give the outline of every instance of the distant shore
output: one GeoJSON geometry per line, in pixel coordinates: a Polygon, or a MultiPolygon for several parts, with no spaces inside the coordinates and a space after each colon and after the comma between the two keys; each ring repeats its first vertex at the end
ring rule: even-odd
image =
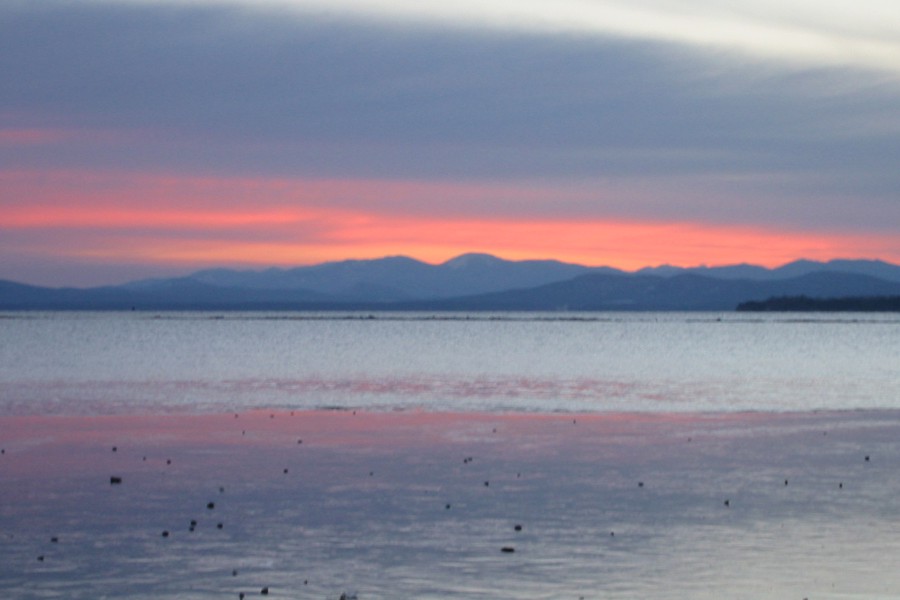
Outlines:
{"type": "Polygon", "coordinates": [[[900,312],[900,296],[851,297],[835,298],[813,298],[805,296],[773,297],[763,301],[755,301],[745,302],[738,305],[737,311],[756,312],[900,312]]]}

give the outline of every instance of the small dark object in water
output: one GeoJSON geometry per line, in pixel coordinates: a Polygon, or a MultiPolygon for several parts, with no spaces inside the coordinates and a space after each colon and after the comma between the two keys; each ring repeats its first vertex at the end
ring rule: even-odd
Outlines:
{"type": "Polygon", "coordinates": [[[263,587],[260,593],[262,595],[268,595],[269,593],[269,588],[267,587],[263,587]]]}
{"type": "Polygon", "coordinates": [[[369,474],[370,477],[374,476],[374,472],[372,471],[370,471],[369,474]]]}
{"type": "Polygon", "coordinates": [[[514,548],[509,546],[506,546],[500,549],[504,553],[511,553],[515,552],[515,549],[514,548]]]}
{"type": "Polygon", "coordinates": [[[145,457],[144,455],[142,458],[142,461],[146,461],[147,459],[146,455],[145,457]]]}
{"type": "Polygon", "coordinates": [[[274,419],[274,414],[270,414],[270,419],[274,419]]]}
{"type": "Polygon", "coordinates": [[[865,456],[865,461],[868,462],[870,461],[870,456],[868,455],[865,456]]]}
{"type": "Polygon", "coordinates": [[[730,506],[730,500],[726,499],[724,502],[724,504],[726,507],[730,506]]]}
{"type": "Polygon", "coordinates": [[[217,528],[219,529],[223,529],[223,525],[224,526],[222,522],[220,522],[217,524],[217,528]]]}
{"type": "Polygon", "coordinates": [[[644,487],[644,483],[643,481],[639,481],[638,483],[638,487],[644,487]]]}
{"type": "Polygon", "coordinates": [[[192,527],[196,527],[197,525],[197,521],[194,519],[193,518],[190,522],[190,526],[192,527]]]}
{"type": "Polygon", "coordinates": [[[514,530],[517,531],[522,531],[522,525],[518,524],[517,523],[514,527],[514,530]]]}
{"type": "Polygon", "coordinates": [[[787,486],[788,484],[788,479],[785,479],[784,481],[784,485],[787,486]]]}
{"type": "Polygon", "coordinates": [[[284,468],[283,471],[284,474],[288,474],[289,470],[286,468],[284,468]]]}
{"type": "Polygon", "coordinates": [[[497,433],[497,429],[495,428],[493,428],[493,433],[497,433]]]}
{"type": "Polygon", "coordinates": [[[233,569],[232,572],[232,576],[237,576],[238,572],[236,569],[233,569]]]}
{"type": "Polygon", "coordinates": [[[206,508],[211,510],[215,508],[215,503],[213,502],[208,502],[207,506],[208,507],[206,508]]]}
{"type": "Polygon", "coordinates": [[[242,600],[245,598],[245,594],[242,592],[240,593],[239,594],[239,599],[242,600]]]}
{"type": "Polygon", "coordinates": [[[303,443],[302,439],[298,439],[297,444],[298,442],[298,445],[303,443]]]}
{"type": "Polygon", "coordinates": [[[610,537],[614,537],[615,535],[614,531],[610,531],[610,537]]]}
{"type": "Polygon", "coordinates": [[[194,532],[195,530],[195,526],[190,526],[189,528],[189,532],[194,532]]]}
{"type": "Polygon", "coordinates": [[[489,481],[485,481],[484,484],[485,487],[489,487],[489,481]]]}
{"type": "Polygon", "coordinates": [[[167,465],[171,465],[171,459],[167,459],[166,463],[167,465]]]}
{"type": "Polygon", "coordinates": [[[50,541],[52,542],[50,543],[58,543],[58,537],[52,537],[50,541]]]}
{"type": "Polygon", "coordinates": [[[161,537],[169,537],[169,531],[167,530],[163,530],[161,535],[163,536],[161,537]]]}
{"type": "Polygon", "coordinates": [[[117,446],[113,446],[112,448],[112,452],[117,452],[117,446]]]}
{"type": "Polygon", "coordinates": [[[223,493],[225,492],[225,488],[222,486],[220,486],[219,489],[219,493],[223,493]]]}
{"type": "Polygon", "coordinates": [[[448,510],[451,508],[451,504],[449,503],[448,503],[445,505],[445,509],[448,510]]]}
{"type": "Polygon", "coordinates": [[[839,484],[839,489],[843,489],[843,484],[841,481],[839,484]]]}
{"type": "Polygon", "coordinates": [[[41,555],[37,557],[37,559],[38,561],[43,562],[45,559],[44,555],[41,555]]]}
{"type": "Polygon", "coordinates": [[[118,476],[111,476],[110,479],[110,483],[111,485],[120,484],[122,483],[122,478],[118,476]]]}

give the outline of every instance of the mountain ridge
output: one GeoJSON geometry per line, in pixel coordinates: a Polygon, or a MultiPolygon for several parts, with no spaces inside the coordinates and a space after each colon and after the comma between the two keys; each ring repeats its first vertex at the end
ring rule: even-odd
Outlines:
{"type": "Polygon", "coordinates": [[[607,267],[592,267],[552,260],[509,261],[488,254],[466,253],[435,266],[403,255],[369,260],[348,260],[287,269],[273,268],[259,270],[205,269],[182,277],[139,280],[120,285],[89,288],[50,288],[0,281],[0,309],[68,309],[249,310],[440,310],[733,310],[740,303],[780,296],[840,297],[900,294],[900,266],[882,261],[838,259],[826,262],[799,260],[773,269],[747,264],[688,268],[663,265],[630,272],[607,267]]]}

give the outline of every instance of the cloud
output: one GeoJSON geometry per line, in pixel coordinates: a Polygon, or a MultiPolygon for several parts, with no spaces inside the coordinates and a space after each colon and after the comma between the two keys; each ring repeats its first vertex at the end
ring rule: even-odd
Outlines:
{"type": "Polygon", "coordinates": [[[0,5],[0,162],[7,171],[2,206],[51,206],[60,172],[94,177],[90,194],[67,200],[80,206],[104,197],[109,215],[129,215],[134,197],[154,206],[184,202],[211,208],[242,206],[244,213],[316,208],[397,219],[446,219],[458,223],[511,221],[692,223],[712,227],[746,227],[804,235],[882,235],[900,228],[900,135],[898,61],[889,61],[899,38],[895,4],[869,1],[863,9],[801,0],[782,5],[766,0],[749,4],[704,0],[687,4],[668,1],[458,2],[317,1],[241,2],[16,0],[0,5]],[[197,194],[199,181],[212,181],[217,195],[197,194]],[[278,185],[302,194],[273,199],[278,185]],[[41,174],[8,185],[15,173],[41,174]],[[167,176],[174,182],[168,189],[155,183],[167,176]]]}

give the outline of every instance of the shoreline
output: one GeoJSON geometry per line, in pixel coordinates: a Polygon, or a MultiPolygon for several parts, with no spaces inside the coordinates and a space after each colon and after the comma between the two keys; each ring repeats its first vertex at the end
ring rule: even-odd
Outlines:
{"type": "Polygon", "coordinates": [[[0,524],[0,592],[17,597],[237,598],[239,593],[258,596],[265,586],[275,598],[334,598],[354,592],[362,599],[400,597],[431,598],[718,598],[724,589],[733,598],[874,597],[900,593],[900,578],[890,566],[900,547],[900,484],[894,474],[900,465],[900,410],[788,413],[656,414],[652,413],[530,414],[399,412],[255,410],[236,414],[79,417],[0,417],[0,524]]]}

